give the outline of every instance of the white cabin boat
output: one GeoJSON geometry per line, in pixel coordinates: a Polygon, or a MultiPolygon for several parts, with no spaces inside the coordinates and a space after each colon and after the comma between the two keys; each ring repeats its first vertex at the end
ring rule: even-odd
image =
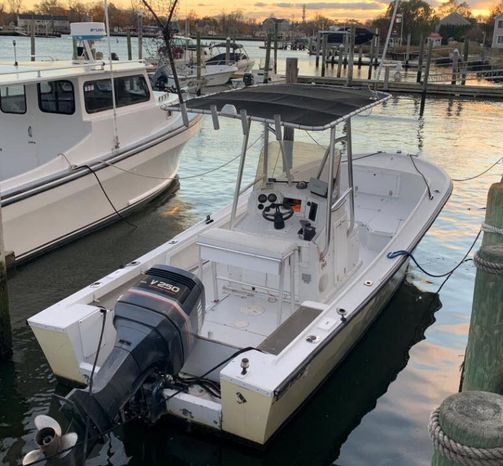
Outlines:
{"type": "Polygon", "coordinates": [[[191,117],[188,127],[184,126],[181,116],[163,110],[161,104],[178,101],[175,95],[153,91],[143,62],[69,62],[30,62],[17,65],[0,63],[0,187],[5,247],[14,254],[17,261],[25,260],[46,250],[119,218],[168,188],[176,176],[180,152],[185,142],[197,132],[200,117],[191,117]],[[112,94],[111,66],[115,98],[112,94]]]}
{"type": "MultiPolygon", "coordinates": [[[[201,47],[201,61],[200,78],[198,81],[197,52],[196,42],[192,38],[176,35],[171,42],[171,49],[174,59],[175,66],[180,87],[192,89],[198,89],[202,87],[207,87],[222,86],[230,82],[231,78],[238,72],[238,67],[232,63],[226,63],[216,62],[207,63],[208,56],[208,51],[205,46],[201,47]]],[[[156,69],[152,79],[153,84],[156,89],[175,88],[175,81],[171,67],[166,57],[166,53],[162,48],[160,52],[161,58],[156,64],[156,69]]]]}
{"type": "Polygon", "coordinates": [[[210,57],[206,61],[206,66],[211,65],[229,65],[236,66],[239,74],[247,73],[252,71],[255,61],[249,57],[242,44],[231,42],[228,44],[225,42],[217,42],[209,45],[210,57]],[[227,52],[227,47],[230,50],[227,52]]]}
{"type": "Polygon", "coordinates": [[[378,152],[352,155],[351,118],[388,98],[386,94],[327,86],[282,84],[243,88],[187,101],[189,111],[211,114],[216,128],[222,115],[242,121],[243,147],[233,203],[152,251],[27,320],[57,377],[86,386],[96,363],[93,389],[75,389],[67,396],[77,408],[72,428],[79,431],[75,419],[93,426],[93,435],[108,430],[114,423],[139,413],[153,421],[166,413],[219,432],[264,445],[313,392],[348,353],[385,306],[405,276],[408,257],[387,255],[394,250],[413,251],[452,193],[451,179],[441,168],[410,154],[378,152]],[[246,187],[242,183],[251,124],[262,125],[264,144],[255,180],[246,187]],[[329,147],[285,140],[284,128],[330,132],[329,147]]]}

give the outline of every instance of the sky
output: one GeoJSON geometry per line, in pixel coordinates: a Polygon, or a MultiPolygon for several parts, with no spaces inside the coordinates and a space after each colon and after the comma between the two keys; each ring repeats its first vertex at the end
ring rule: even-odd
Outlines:
{"type": "MultiPolygon", "coordinates": [[[[216,15],[224,11],[228,12],[238,9],[242,10],[244,15],[261,19],[272,16],[298,21],[302,20],[302,5],[306,5],[306,19],[313,18],[319,14],[330,18],[343,20],[349,18],[363,20],[374,18],[384,13],[390,2],[381,0],[329,1],[283,2],[275,0],[253,0],[248,3],[239,4],[234,0],[181,0],[179,13],[184,16],[186,11],[195,11],[198,16],[209,15],[216,15]]],[[[474,15],[487,15],[490,8],[499,0],[468,0],[474,15]]],[[[434,8],[440,4],[442,0],[428,0],[434,8]]]]}
{"type": "MultiPolygon", "coordinates": [[[[302,6],[306,5],[306,19],[311,19],[318,15],[322,15],[335,20],[355,19],[363,21],[374,18],[384,13],[389,2],[381,0],[360,0],[350,1],[346,0],[332,1],[297,1],[289,2],[274,0],[253,0],[241,3],[231,0],[179,0],[179,16],[183,17],[193,10],[199,17],[206,16],[216,16],[223,12],[228,13],[239,9],[247,17],[261,20],[271,16],[297,21],[302,21],[302,6]]],[[[491,7],[500,0],[468,0],[474,15],[487,15],[491,7]]],[[[127,7],[131,4],[131,0],[110,0],[123,7],[127,7]]],[[[37,0],[23,0],[23,7],[26,8],[39,2],[37,0]]],[[[442,0],[427,0],[434,7],[438,6],[442,0]]],[[[84,3],[94,3],[101,0],[80,0],[84,3]]],[[[59,0],[64,4],[71,0],[59,0]]]]}

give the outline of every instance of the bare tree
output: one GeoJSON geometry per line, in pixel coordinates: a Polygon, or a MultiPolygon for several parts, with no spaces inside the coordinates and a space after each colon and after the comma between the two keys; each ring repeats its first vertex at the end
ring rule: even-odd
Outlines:
{"type": "Polygon", "coordinates": [[[179,101],[182,111],[182,115],[185,125],[188,126],[188,121],[185,109],[184,101],[178,77],[173,55],[172,45],[172,41],[174,34],[173,21],[173,17],[177,7],[178,0],[169,0],[165,1],[161,0],[140,0],[140,6],[142,10],[147,12],[152,16],[159,27],[164,41],[164,50],[167,55],[173,78],[179,101]]]}
{"type": "Polygon", "coordinates": [[[10,13],[17,14],[18,14],[22,7],[22,0],[7,0],[9,7],[10,13]]]}

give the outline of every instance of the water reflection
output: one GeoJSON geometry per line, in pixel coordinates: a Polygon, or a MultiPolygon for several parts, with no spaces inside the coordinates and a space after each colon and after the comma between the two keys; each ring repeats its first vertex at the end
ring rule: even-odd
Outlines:
{"type": "MultiPolygon", "coordinates": [[[[408,362],[410,348],[424,337],[424,332],[434,321],[434,312],[442,306],[436,294],[421,291],[410,283],[404,283],[383,313],[357,347],[296,416],[286,425],[263,451],[252,450],[196,429],[192,432],[170,418],[150,429],[140,425],[130,425],[123,433],[129,465],[160,465],[223,466],[232,465],[275,466],[280,464],[321,466],[333,462],[339,455],[341,447],[351,432],[360,422],[363,416],[375,407],[376,401],[388,388],[408,362]]],[[[103,451],[103,463],[107,454],[103,451]]]]}

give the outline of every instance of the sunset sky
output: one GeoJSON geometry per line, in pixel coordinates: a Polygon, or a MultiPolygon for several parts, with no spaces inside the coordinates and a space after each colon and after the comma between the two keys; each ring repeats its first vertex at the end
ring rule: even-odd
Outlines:
{"type": "MultiPolygon", "coordinates": [[[[357,0],[353,2],[345,0],[335,1],[280,2],[271,0],[256,0],[248,4],[240,4],[230,0],[181,0],[180,15],[185,15],[186,11],[194,10],[199,16],[206,15],[216,15],[224,11],[229,12],[240,8],[247,17],[265,18],[271,16],[281,17],[289,20],[293,19],[299,21],[302,17],[302,6],[306,4],[306,18],[312,18],[318,14],[334,19],[342,19],[351,18],[363,20],[373,18],[384,12],[390,2],[381,0],[357,0]]],[[[485,0],[468,0],[474,15],[487,15],[491,6],[497,2],[485,0]]],[[[430,0],[430,4],[435,7],[440,4],[441,0],[430,0]]]]}
{"type": "MultiPolygon", "coordinates": [[[[298,21],[302,20],[302,6],[306,4],[306,18],[310,19],[319,14],[335,20],[353,19],[364,20],[374,18],[384,12],[389,2],[382,0],[357,0],[353,2],[345,0],[333,1],[279,2],[275,0],[254,0],[244,3],[240,3],[233,0],[179,0],[179,8],[178,12],[180,17],[185,17],[186,13],[193,11],[200,17],[205,15],[214,16],[224,12],[228,13],[239,9],[246,17],[262,19],[272,16],[298,21]]],[[[468,0],[474,15],[487,15],[491,6],[498,2],[489,0],[468,0]]],[[[130,0],[108,0],[123,7],[131,5],[130,0]]],[[[38,0],[23,0],[23,7],[26,8],[38,2],[38,0]]],[[[429,2],[434,8],[440,4],[442,0],[430,0],[429,2]]],[[[101,0],[80,0],[84,3],[94,3],[101,0]]],[[[59,0],[65,5],[69,0],[59,0]]]]}

